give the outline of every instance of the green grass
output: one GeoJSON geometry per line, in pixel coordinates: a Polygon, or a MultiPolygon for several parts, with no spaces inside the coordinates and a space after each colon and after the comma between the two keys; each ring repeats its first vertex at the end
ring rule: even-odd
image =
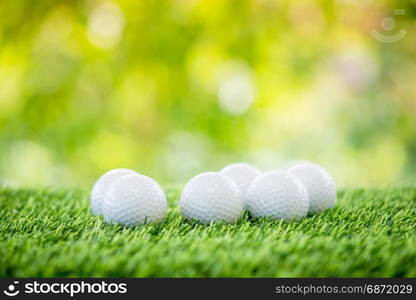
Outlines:
{"type": "Polygon", "coordinates": [[[170,207],[168,216],[163,224],[126,228],[105,224],[101,218],[95,217],[89,212],[88,193],[75,190],[48,190],[12,189],[2,188],[0,194],[0,277],[17,276],[63,276],[180,277],[256,277],[333,276],[348,277],[353,276],[416,277],[416,188],[364,189],[346,190],[338,192],[338,203],[336,208],[317,215],[309,216],[297,222],[253,220],[247,214],[235,224],[220,224],[205,226],[186,221],[181,217],[176,205],[180,189],[172,188],[167,189],[170,207]]]}

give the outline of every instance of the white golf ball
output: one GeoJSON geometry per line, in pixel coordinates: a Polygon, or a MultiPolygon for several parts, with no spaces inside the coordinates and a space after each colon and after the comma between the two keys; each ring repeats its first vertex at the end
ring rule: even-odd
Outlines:
{"type": "Polygon", "coordinates": [[[261,174],[261,171],[256,167],[252,165],[245,163],[236,163],[229,165],[220,170],[220,173],[225,175],[231,179],[240,189],[244,202],[248,202],[246,198],[248,189],[250,185],[255,178],[261,174]]]}
{"type": "Polygon", "coordinates": [[[306,216],[308,211],[309,203],[308,195],[304,185],[292,175],[286,172],[280,171],[270,171],[259,176],[254,180],[250,186],[247,197],[247,208],[252,216],[257,217],[268,217],[285,220],[296,219],[306,216]]]}
{"type": "Polygon", "coordinates": [[[139,174],[130,174],[116,179],[110,186],[106,192],[104,197],[103,210],[104,219],[110,223],[117,223],[128,226],[132,226],[156,222],[163,220],[167,212],[167,202],[166,197],[161,187],[152,179],[146,176],[139,174]]]}
{"type": "Polygon", "coordinates": [[[300,163],[291,167],[287,171],[293,175],[301,181],[305,187],[308,192],[310,203],[309,212],[313,213],[317,213],[334,206],[336,202],[336,185],[332,177],[326,170],[319,166],[311,163],[300,163]]]}
{"type": "Polygon", "coordinates": [[[223,221],[230,222],[237,220],[243,214],[244,204],[239,189],[230,178],[224,175],[216,172],[205,172],[194,177],[185,185],[180,198],[180,210],[183,216],[188,219],[194,219],[199,221],[204,224],[223,221]]]}
{"type": "Polygon", "coordinates": [[[102,215],[102,205],[105,192],[113,181],[118,178],[128,174],[136,174],[136,172],[132,170],[126,169],[114,169],[107,172],[98,179],[95,183],[92,190],[90,197],[90,201],[91,207],[93,214],[98,215],[102,215]]]}

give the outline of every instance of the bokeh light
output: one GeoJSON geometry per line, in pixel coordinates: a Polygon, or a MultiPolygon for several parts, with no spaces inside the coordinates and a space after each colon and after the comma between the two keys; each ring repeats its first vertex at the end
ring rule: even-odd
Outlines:
{"type": "Polygon", "coordinates": [[[416,6],[409,1],[316,1],[262,0],[228,1],[168,1],[98,0],[62,2],[16,0],[0,1],[0,183],[25,186],[46,185],[89,187],[98,176],[110,168],[127,167],[151,176],[163,184],[183,183],[198,172],[217,169],[236,161],[252,162],[265,170],[283,167],[295,160],[311,160],[324,166],[334,175],[339,186],[385,185],[414,183],[416,170],[416,87],[414,80],[416,73],[416,6]],[[372,36],[374,30],[384,35],[393,35],[403,30],[407,35],[393,43],[385,43],[372,36]],[[405,10],[405,15],[394,15],[396,9],[405,10]]]}

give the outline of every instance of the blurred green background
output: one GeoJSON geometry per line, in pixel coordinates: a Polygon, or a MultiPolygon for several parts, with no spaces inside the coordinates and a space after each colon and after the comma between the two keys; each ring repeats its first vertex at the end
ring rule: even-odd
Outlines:
{"type": "Polygon", "coordinates": [[[334,175],[339,186],[370,186],[409,183],[416,177],[416,4],[412,1],[282,1],[262,0],[240,1],[202,1],[189,0],[167,1],[136,0],[104,1],[9,0],[0,2],[0,183],[29,186],[47,185],[88,187],[102,173],[110,168],[127,167],[153,177],[162,183],[183,183],[198,172],[218,169],[231,162],[248,161],[266,170],[281,167],[293,159],[310,160],[322,164],[334,175]],[[391,44],[373,38],[373,29],[389,37],[405,30],[406,36],[391,44]],[[403,9],[405,14],[395,14],[395,9],[403,9]]]}

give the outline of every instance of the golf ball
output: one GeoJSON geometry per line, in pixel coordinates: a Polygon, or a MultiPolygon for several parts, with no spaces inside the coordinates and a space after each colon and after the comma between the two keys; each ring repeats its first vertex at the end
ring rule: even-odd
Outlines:
{"type": "Polygon", "coordinates": [[[248,189],[250,185],[255,178],[261,174],[260,170],[254,166],[246,163],[235,163],[230,165],[223,168],[220,173],[225,175],[231,179],[239,188],[241,192],[244,202],[248,202],[246,198],[248,189]]]}
{"type": "Polygon", "coordinates": [[[136,174],[136,172],[128,169],[115,169],[107,172],[98,179],[95,183],[92,190],[90,197],[90,202],[92,211],[94,215],[102,215],[102,206],[104,195],[110,184],[116,179],[125,175],[130,174],[136,174]]]}
{"type": "Polygon", "coordinates": [[[160,221],[164,219],[167,211],[167,202],[166,197],[161,187],[152,179],[146,176],[139,174],[130,174],[116,179],[110,186],[106,192],[104,197],[103,210],[104,219],[110,223],[117,223],[128,226],[132,226],[160,221]]]}
{"type": "Polygon", "coordinates": [[[313,213],[317,213],[334,206],[336,202],[336,186],[334,181],[330,174],[326,170],[319,166],[311,163],[300,163],[293,166],[288,169],[288,172],[293,175],[301,181],[305,187],[308,192],[310,203],[309,212],[313,213]]]}
{"type": "Polygon", "coordinates": [[[253,181],[249,188],[247,196],[247,208],[252,216],[257,217],[268,217],[287,220],[300,218],[307,215],[309,204],[308,194],[304,186],[292,175],[283,171],[270,171],[259,176],[253,181]]]}
{"type": "Polygon", "coordinates": [[[194,219],[199,221],[204,224],[223,221],[230,222],[237,220],[243,214],[244,204],[239,189],[231,179],[224,175],[216,172],[205,172],[194,177],[185,185],[180,198],[180,210],[183,216],[188,219],[194,219]]]}

